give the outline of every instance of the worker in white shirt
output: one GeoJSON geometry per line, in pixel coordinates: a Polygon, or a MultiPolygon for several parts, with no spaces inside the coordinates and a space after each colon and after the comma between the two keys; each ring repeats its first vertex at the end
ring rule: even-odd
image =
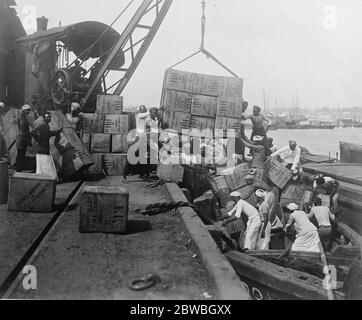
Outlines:
{"type": "Polygon", "coordinates": [[[331,212],[329,208],[325,206],[322,206],[322,202],[320,198],[316,198],[314,201],[314,206],[311,210],[309,214],[307,215],[310,220],[313,217],[315,217],[317,221],[318,225],[318,233],[324,249],[324,250],[328,252],[330,244],[332,240],[333,233],[332,229],[331,222],[335,221],[335,216],[331,212]]]}
{"type": "Polygon", "coordinates": [[[287,229],[293,224],[295,225],[296,233],[296,238],[292,246],[291,251],[320,252],[319,245],[320,240],[317,229],[309,219],[307,215],[304,211],[299,210],[298,204],[292,203],[287,206],[287,207],[291,212],[288,223],[285,227],[285,231],[287,234],[287,229]]]}
{"type": "Polygon", "coordinates": [[[330,199],[330,208],[332,208],[334,214],[338,214],[340,213],[340,209],[338,203],[339,194],[338,191],[339,186],[339,182],[332,178],[333,177],[325,176],[321,173],[317,175],[316,175],[313,182],[313,192],[315,195],[318,194],[318,188],[320,188],[324,189],[326,194],[329,195],[330,199]]]}
{"type": "Polygon", "coordinates": [[[71,125],[74,130],[79,137],[80,135],[81,123],[81,119],[80,110],[81,112],[80,104],[76,102],[72,102],[71,105],[71,112],[66,114],[66,118],[71,125]]]}
{"type": "Polygon", "coordinates": [[[271,158],[272,157],[280,156],[281,160],[285,162],[285,166],[293,172],[293,174],[297,174],[298,173],[301,166],[300,160],[301,154],[301,150],[300,148],[294,140],[290,140],[288,145],[284,147],[281,148],[275,152],[271,154],[271,158]]]}
{"type": "Polygon", "coordinates": [[[262,223],[262,226],[259,235],[257,245],[257,250],[268,250],[271,238],[271,227],[277,217],[276,214],[276,198],[274,192],[267,192],[261,189],[257,189],[255,193],[257,201],[257,207],[259,208],[259,212],[262,223]]]}
{"type": "Polygon", "coordinates": [[[243,213],[248,218],[244,244],[244,249],[255,250],[261,225],[261,219],[258,210],[250,204],[241,198],[241,194],[238,192],[232,192],[230,195],[231,199],[236,203],[235,207],[229,212],[227,213],[230,217],[235,216],[236,218],[240,218],[243,213]]]}
{"type": "Polygon", "coordinates": [[[136,116],[136,127],[137,133],[144,133],[145,131],[145,122],[149,114],[147,110],[146,106],[142,105],[139,108],[139,112],[136,116]]]}

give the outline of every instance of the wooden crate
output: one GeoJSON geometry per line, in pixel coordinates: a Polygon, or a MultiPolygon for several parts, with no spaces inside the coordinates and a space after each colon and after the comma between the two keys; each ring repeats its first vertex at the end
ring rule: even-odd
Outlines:
{"type": "Polygon", "coordinates": [[[237,97],[228,96],[226,97],[220,97],[218,98],[217,111],[217,116],[219,117],[236,118],[240,120],[242,113],[242,106],[243,100],[241,96],[237,97]]]}
{"type": "Polygon", "coordinates": [[[217,97],[213,97],[200,95],[193,95],[192,98],[191,113],[192,115],[210,117],[215,117],[216,115],[218,103],[218,99],[217,97]]]}
{"type": "Polygon", "coordinates": [[[90,152],[91,138],[91,134],[86,132],[82,132],[81,139],[82,142],[87,151],[90,152]]]}
{"type": "MultiPolygon", "coordinates": [[[[81,122],[81,127],[82,131],[88,133],[92,133],[94,128],[94,125],[97,115],[95,114],[82,113],[80,114],[81,122]]],[[[99,117],[98,118],[99,120],[99,117]]]]}
{"type": "Polygon", "coordinates": [[[128,149],[127,136],[127,134],[118,134],[116,135],[112,135],[111,138],[111,152],[114,153],[127,153],[128,149]]]}
{"type": "Polygon", "coordinates": [[[182,130],[189,130],[190,126],[191,115],[189,113],[177,112],[169,111],[165,111],[163,115],[163,121],[169,125],[169,129],[172,129],[178,132],[182,132],[182,130]]]}
{"type": "Polygon", "coordinates": [[[214,118],[204,117],[191,115],[190,129],[191,129],[190,135],[192,136],[213,137],[214,132],[215,120],[214,118]]]}
{"type": "Polygon", "coordinates": [[[192,92],[193,88],[193,85],[195,74],[193,73],[183,71],[175,70],[167,70],[165,74],[164,85],[162,86],[166,89],[188,92],[192,92]]]}
{"type": "Polygon", "coordinates": [[[217,76],[202,74],[195,74],[194,78],[193,89],[193,93],[196,94],[204,95],[213,96],[217,97],[219,94],[219,90],[221,77],[217,76]]]}
{"type": "Polygon", "coordinates": [[[277,186],[278,188],[283,189],[288,182],[291,178],[292,176],[292,172],[276,159],[272,158],[269,162],[266,163],[266,168],[269,180],[277,186]]]}
{"type": "Polygon", "coordinates": [[[107,177],[108,176],[122,176],[124,172],[124,170],[127,160],[127,154],[103,154],[102,161],[103,165],[103,169],[107,177]]]}
{"type": "Polygon", "coordinates": [[[219,117],[216,117],[215,126],[215,130],[236,130],[237,132],[240,131],[240,127],[241,123],[240,124],[240,119],[236,118],[222,117],[217,116],[219,117]]]}
{"type": "Polygon", "coordinates": [[[157,168],[157,176],[161,179],[168,182],[181,182],[183,181],[184,169],[182,165],[178,164],[164,164],[160,163],[157,168]]]}
{"type": "Polygon", "coordinates": [[[230,191],[234,191],[246,185],[245,177],[249,169],[248,165],[246,164],[242,164],[228,170],[231,170],[225,175],[225,179],[230,191]]]}
{"type": "Polygon", "coordinates": [[[49,212],[53,211],[53,206],[55,198],[56,186],[56,182],[55,178],[29,173],[15,173],[10,179],[9,195],[8,202],[8,210],[11,211],[38,212],[49,212]]]}
{"type": "Polygon", "coordinates": [[[98,175],[102,175],[103,173],[103,154],[99,153],[95,153],[91,155],[94,163],[89,169],[89,173],[98,175]]]}
{"type": "Polygon", "coordinates": [[[243,79],[241,78],[227,77],[220,77],[218,96],[223,97],[242,97],[243,93],[243,79]]]}
{"type": "Polygon", "coordinates": [[[123,97],[116,95],[98,95],[97,98],[96,113],[99,114],[106,114],[121,115],[123,111],[123,97]]]}
{"type": "Polygon", "coordinates": [[[181,112],[190,113],[191,106],[192,102],[192,95],[191,93],[175,91],[173,90],[164,90],[163,97],[163,101],[162,105],[165,109],[166,110],[173,111],[177,111],[181,112]]]}
{"type": "Polygon", "coordinates": [[[4,133],[4,137],[7,148],[10,149],[15,142],[19,130],[18,127],[18,121],[20,117],[20,111],[17,109],[12,108],[4,115],[2,120],[4,133]]]}
{"type": "Polygon", "coordinates": [[[129,130],[129,119],[127,115],[105,115],[104,124],[104,133],[109,134],[128,134],[129,130]]]}
{"type": "Polygon", "coordinates": [[[79,231],[82,233],[113,233],[120,234],[125,233],[127,224],[129,201],[129,194],[126,189],[119,187],[86,186],[82,192],[81,199],[80,214],[79,231]]]}
{"type": "Polygon", "coordinates": [[[91,135],[91,153],[109,153],[110,151],[110,147],[111,135],[109,134],[102,134],[96,133],[91,135]]]}

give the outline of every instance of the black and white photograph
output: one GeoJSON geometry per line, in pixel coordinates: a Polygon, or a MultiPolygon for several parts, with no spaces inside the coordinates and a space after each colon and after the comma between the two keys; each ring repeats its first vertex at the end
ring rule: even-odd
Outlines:
{"type": "Polygon", "coordinates": [[[237,301],[274,300],[362,300],[362,0],[35,0],[0,0],[0,300],[100,300],[126,302],[121,312],[132,319],[204,316],[237,316],[244,305],[237,301]]]}

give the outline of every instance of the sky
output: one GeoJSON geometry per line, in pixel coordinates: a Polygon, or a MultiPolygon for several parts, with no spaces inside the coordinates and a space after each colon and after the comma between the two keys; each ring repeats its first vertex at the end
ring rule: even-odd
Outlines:
{"type": "MultiPolygon", "coordinates": [[[[206,0],[206,48],[224,64],[244,80],[244,98],[252,105],[264,105],[265,100],[268,108],[292,106],[297,97],[301,108],[362,106],[362,0],[206,0]]],[[[126,105],[137,105],[158,106],[160,102],[164,73],[166,69],[198,49],[200,41],[201,0],[174,0],[173,4],[145,56],[122,94],[126,105]]],[[[108,0],[103,2],[95,0],[64,0],[60,2],[52,0],[17,0],[17,11],[28,33],[32,33],[29,21],[29,8],[36,10],[36,16],[46,16],[49,20],[49,27],[59,26],[59,21],[64,25],[89,20],[95,20],[110,24],[130,0],[108,0]]],[[[230,75],[212,61],[201,55],[176,67],[181,70],[226,76],[230,75]]],[[[113,26],[120,33],[142,0],[135,0],[135,5],[113,26]]]]}

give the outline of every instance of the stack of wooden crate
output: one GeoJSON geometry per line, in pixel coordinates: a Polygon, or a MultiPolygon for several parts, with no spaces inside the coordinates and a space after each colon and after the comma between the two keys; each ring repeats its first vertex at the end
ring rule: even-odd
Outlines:
{"type": "Polygon", "coordinates": [[[243,79],[239,78],[224,77],[193,73],[169,69],[165,74],[162,94],[161,105],[164,109],[163,118],[164,122],[168,123],[169,127],[179,132],[186,130],[192,135],[197,135],[201,130],[209,129],[209,134],[213,136],[216,130],[239,130],[240,126],[240,118],[242,114],[242,107],[243,79]]]}
{"type": "Polygon", "coordinates": [[[82,142],[91,154],[95,163],[90,169],[90,173],[99,174],[103,174],[110,176],[123,175],[124,166],[126,162],[128,149],[127,138],[130,126],[129,121],[129,115],[123,114],[123,97],[114,95],[99,95],[97,98],[97,106],[95,114],[82,114],[82,142]]]}

